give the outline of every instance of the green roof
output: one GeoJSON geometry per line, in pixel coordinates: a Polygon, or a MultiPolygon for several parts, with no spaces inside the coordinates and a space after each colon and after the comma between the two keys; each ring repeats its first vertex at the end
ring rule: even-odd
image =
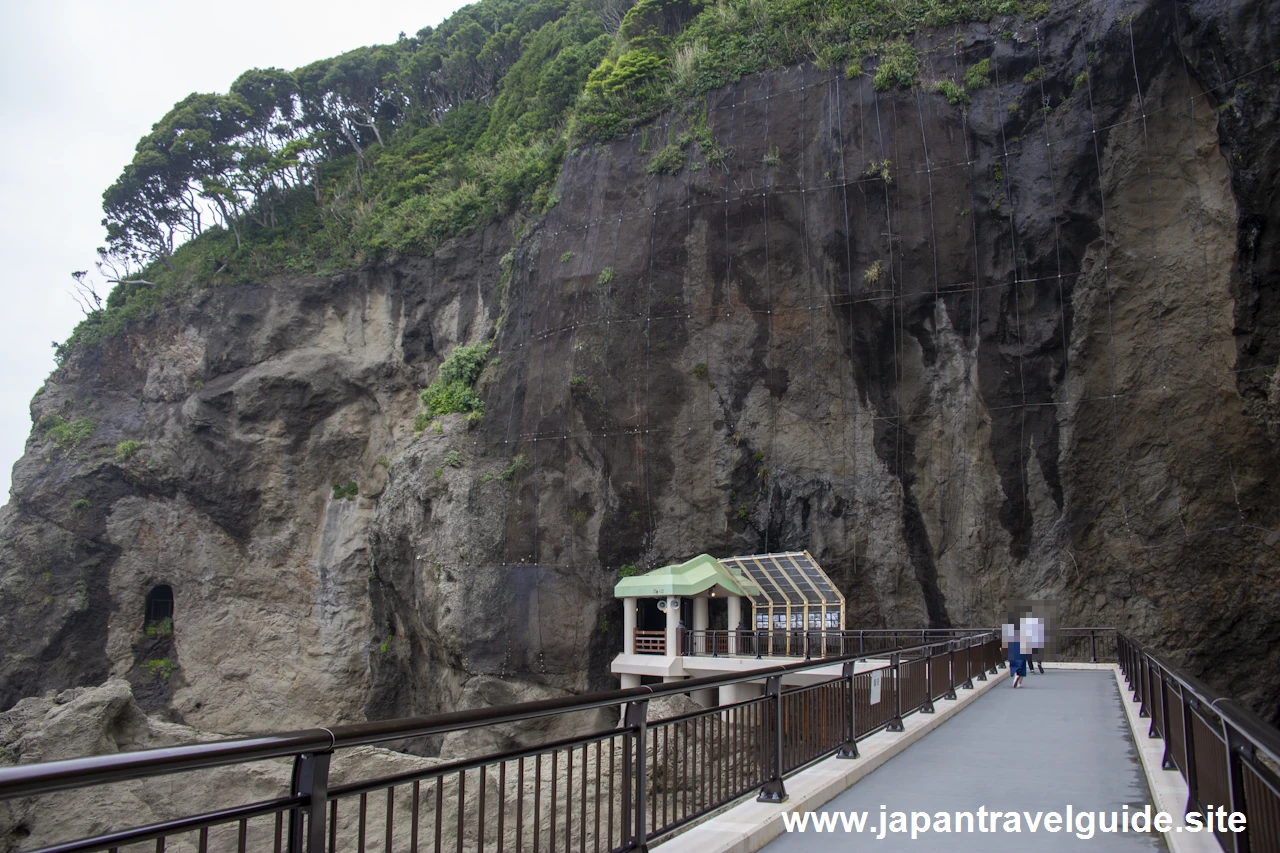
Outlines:
{"type": "Polygon", "coordinates": [[[718,560],[706,554],[702,554],[684,563],[655,569],[645,574],[622,579],[615,585],[615,597],[655,597],[664,596],[687,597],[695,596],[715,586],[720,586],[733,595],[746,596],[759,594],[755,584],[747,578],[734,575],[718,560]]]}

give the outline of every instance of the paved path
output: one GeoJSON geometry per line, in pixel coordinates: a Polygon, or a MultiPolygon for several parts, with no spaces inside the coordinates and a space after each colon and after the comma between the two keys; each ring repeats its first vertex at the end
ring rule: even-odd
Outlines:
{"type": "Polygon", "coordinates": [[[1164,839],[1154,833],[1096,833],[1086,841],[1066,832],[1029,832],[1024,820],[1021,833],[922,833],[914,842],[908,834],[887,833],[883,840],[877,840],[881,806],[893,811],[949,812],[986,810],[1035,812],[1098,810],[1122,812],[1124,803],[1139,811],[1152,800],[1129,731],[1113,672],[1054,670],[1031,676],[1016,691],[1001,669],[1002,684],[827,805],[822,812],[869,812],[866,831],[849,835],[842,827],[831,833],[785,833],[765,848],[770,853],[818,853],[822,851],[917,851],[1016,851],[1020,853],[1165,851],[1164,839]]]}

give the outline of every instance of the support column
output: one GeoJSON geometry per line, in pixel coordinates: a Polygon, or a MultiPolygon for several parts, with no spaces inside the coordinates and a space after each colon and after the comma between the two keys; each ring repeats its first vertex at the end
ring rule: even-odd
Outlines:
{"type": "MultiPolygon", "coordinates": [[[[709,640],[706,633],[709,626],[709,598],[698,597],[693,599],[692,627],[695,632],[692,652],[698,652],[709,655],[709,640]]],[[[690,697],[695,703],[704,708],[712,707],[715,703],[715,688],[691,691],[690,697]]]]}
{"type": "Polygon", "coordinates": [[[728,705],[757,698],[763,694],[763,685],[749,682],[742,682],[724,686],[719,689],[719,705],[728,705]]]}
{"type": "Polygon", "coordinates": [[[737,596],[730,596],[727,600],[727,624],[729,632],[728,639],[728,654],[733,655],[738,654],[738,641],[737,634],[741,621],[741,598],[737,596]]]}
{"type": "MultiPolygon", "coordinates": [[[[637,674],[622,673],[620,676],[620,687],[623,689],[635,688],[641,686],[641,676],[637,674]]],[[[623,704],[620,709],[620,724],[624,724],[627,710],[629,704],[623,704]]]]}
{"type": "MultiPolygon", "coordinates": [[[[637,597],[625,597],[623,601],[624,654],[635,654],[635,637],[637,618],[637,597]]],[[[624,687],[627,686],[625,680],[626,676],[624,675],[624,687]]]]}
{"type": "Polygon", "coordinates": [[[667,601],[668,608],[666,614],[666,656],[679,656],[679,606],[680,598],[671,596],[667,601]]]}

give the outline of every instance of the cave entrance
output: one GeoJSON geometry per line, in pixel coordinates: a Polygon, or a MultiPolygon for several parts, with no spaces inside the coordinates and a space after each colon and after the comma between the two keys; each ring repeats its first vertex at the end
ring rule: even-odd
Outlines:
{"type": "Polygon", "coordinates": [[[174,610],[174,595],[171,585],[158,585],[150,590],[146,597],[144,626],[148,634],[171,633],[174,610]]]}

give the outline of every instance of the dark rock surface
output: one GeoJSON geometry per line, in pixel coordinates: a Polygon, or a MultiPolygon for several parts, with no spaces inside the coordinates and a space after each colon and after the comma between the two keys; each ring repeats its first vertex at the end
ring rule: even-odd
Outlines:
{"type": "Polygon", "coordinates": [[[669,116],[629,137],[569,157],[553,212],[518,241],[512,222],[457,240],[430,261],[401,260],[358,274],[211,291],[63,367],[33,403],[33,415],[94,416],[99,429],[70,456],[33,433],[0,532],[0,702],[142,670],[141,601],[152,584],[172,583],[177,599],[173,682],[155,701],[194,726],[229,731],[265,713],[278,727],[432,711],[604,686],[621,619],[609,591],[623,563],[648,567],[693,556],[809,548],[849,597],[849,626],[991,625],[1015,597],[1058,600],[1064,624],[1119,625],[1273,719],[1280,695],[1280,485],[1277,481],[1280,335],[1276,233],[1280,35],[1274,2],[1163,2],[1056,7],[1038,23],[980,25],[921,36],[922,86],[889,93],[812,64],[753,76],[706,98],[706,126],[734,154],[722,168],[691,154],[678,175],[647,175],[648,158],[702,115],[669,116]],[[413,439],[416,393],[455,343],[497,342],[480,385],[487,411],[474,430],[456,415],[413,439]],[[930,86],[989,58],[992,84],[954,107],[930,86]],[[138,458],[118,464],[111,452],[124,437],[144,442],[138,458]],[[331,484],[358,480],[359,501],[333,502],[331,484]]]}

